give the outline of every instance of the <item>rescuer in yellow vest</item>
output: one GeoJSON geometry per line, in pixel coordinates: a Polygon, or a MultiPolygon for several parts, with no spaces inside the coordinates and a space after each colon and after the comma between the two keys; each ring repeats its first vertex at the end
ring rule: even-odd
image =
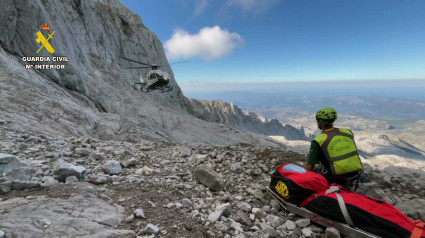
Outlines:
{"type": "Polygon", "coordinates": [[[316,164],[322,164],[323,169],[319,172],[323,174],[329,183],[336,183],[349,188],[357,184],[362,167],[362,164],[359,157],[354,139],[354,136],[351,130],[343,128],[334,128],[333,124],[337,117],[337,113],[334,108],[325,107],[316,112],[316,116],[317,126],[322,130],[321,134],[315,137],[311,144],[310,151],[307,162],[304,167],[308,171],[313,171],[316,164]]]}

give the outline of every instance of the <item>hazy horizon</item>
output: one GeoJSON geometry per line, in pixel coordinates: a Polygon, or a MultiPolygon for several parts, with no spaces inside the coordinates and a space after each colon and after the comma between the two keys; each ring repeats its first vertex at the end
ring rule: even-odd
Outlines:
{"type": "Polygon", "coordinates": [[[312,82],[289,82],[285,83],[281,82],[277,83],[273,82],[267,83],[229,83],[225,84],[221,83],[205,83],[193,82],[190,84],[184,83],[180,86],[185,96],[191,98],[204,100],[219,99],[225,94],[227,100],[233,93],[262,94],[271,94],[269,95],[281,94],[285,96],[316,96],[320,97],[325,96],[380,96],[416,100],[425,100],[425,80],[417,80],[382,80],[360,81],[334,81],[312,82]]]}

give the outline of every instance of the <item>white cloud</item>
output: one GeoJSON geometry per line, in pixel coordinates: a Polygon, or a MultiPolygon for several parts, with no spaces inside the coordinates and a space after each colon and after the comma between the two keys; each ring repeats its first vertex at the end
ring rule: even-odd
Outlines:
{"type": "Polygon", "coordinates": [[[208,0],[196,0],[195,10],[194,11],[193,16],[198,16],[202,14],[205,10],[208,4],[208,0]]]}
{"type": "Polygon", "coordinates": [[[281,0],[229,0],[227,3],[228,6],[237,6],[241,8],[243,12],[251,12],[256,14],[261,13],[266,11],[272,6],[277,3],[281,0]]]}
{"type": "Polygon", "coordinates": [[[206,60],[211,60],[230,54],[233,50],[235,48],[239,46],[243,46],[244,42],[243,38],[236,33],[232,33],[225,29],[221,29],[218,25],[213,27],[205,27],[200,30],[199,33],[191,35],[188,32],[181,29],[176,29],[172,37],[164,45],[167,56],[170,60],[179,59],[185,59],[193,57],[200,57],[206,60]]]}

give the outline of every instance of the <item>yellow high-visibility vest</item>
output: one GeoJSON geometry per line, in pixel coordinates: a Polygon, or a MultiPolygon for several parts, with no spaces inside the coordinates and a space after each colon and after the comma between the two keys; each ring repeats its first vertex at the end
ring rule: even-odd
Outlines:
{"type": "Polygon", "coordinates": [[[350,173],[357,171],[362,170],[362,166],[355,142],[353,134],[350,130],[342,128],[334,128],[328,131],[324,131],[313,139],[318,142],[326,158],[329,163],[332,175],[342,175],[350,173]]]}

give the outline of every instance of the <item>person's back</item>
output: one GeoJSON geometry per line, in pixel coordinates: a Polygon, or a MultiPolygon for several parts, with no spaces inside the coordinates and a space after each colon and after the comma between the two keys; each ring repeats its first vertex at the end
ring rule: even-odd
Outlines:
{"type": "Polygon", "coordinates": [[[319,172],[323,174],[329,183],[336,183],[346,187],[350,187],[352,182],[358,179],[359,174],[362,170],[362,166],[355,142],[353,133],[349,129],[343,128],[334,128],[333,123],[337,118],[337,112],[332,108],[326,107],[319,110],[316,114],[316,119],[318,126],[322,131],[322,133],[314,138],[311,144],[308,160],[304,168],[309,171],[314,171],[315,164],[322,164],[323,168],[319,172]]]}

